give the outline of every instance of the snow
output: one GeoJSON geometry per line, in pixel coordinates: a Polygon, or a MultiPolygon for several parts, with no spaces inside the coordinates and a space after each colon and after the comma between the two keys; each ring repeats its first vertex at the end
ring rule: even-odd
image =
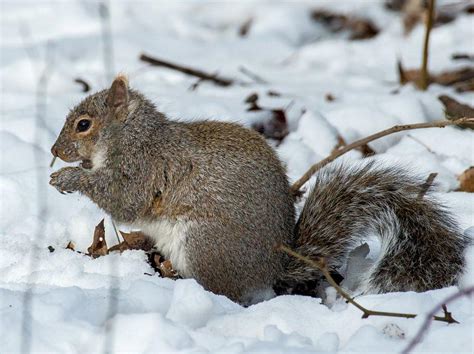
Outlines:
{"type": "MultiPolygon", "coordinates": [[[[7,1],[1,1],[0,211],[0,353],[18,352],[29,333],[33,352],[73,353],[110,351],[119,352],[262,352],[275,353],[332,352],[400,352],[421,326],[425,314],[458,289],[453,287],[416,294],[412,292],[359,296],[360,303],[372,309],[421,314],[415,319],[372,317],[362,320],[360,311],[336,297],[333,289],[327,289],[326,305],[316,298],[283,295],[246,308],[205,290],[193,280],[162,279],[150,268],[142,251],[128,251],[94,259],[64,248],[70,240],[84,253],[91,242],[94,227],[105,215],[88,200],[75,194],[62,195],[48,185],[50,150],[68,110],[84,96],[73,78],[82,77],[96,90],[109,86],[108,69],[127,72],[132,86],[143,91],[160,109],[174,119],[191,120],[206,118],[239,122],[248,126],[262,117],[246,111],[245,97],[258,92],[260,105],[277,109],[294,103],[288,113],[290,133],[280,145],[271,142],[286,165],[291,180],[297,180],[309,166],[330,153],[340,135],[347,143],[395,124],[432,121],[443,117],[443,108],[436,96],[444,93],[473,106],[473,93],[457,94],[453,89],[434,85],[426,92],[417,91],[412,85],[398,88],[395,62],[400,56],[406,68],[419,67],[424,28],[418,26],[405,38],[399,17],[383,9],[382,0],[342,2],[271,2],[259,1],[187,2],[117,1],[110,4],[114,59],[113,68],[105,68],[98,3],[79,1],[7,1]],[[308,15],[315,6],[370,17],[384,29],[375,39],[349,42],[344,35],[330,34],[322,26],[312,23],[308,15]],[[194,92],[188,89],[197,80],[166,69],[150,67],[137,59],[141,52],[251,83],[246,86],[219,87],[203,82],[194,92]],[[50,72],[46,82],[47,104],[38,106],[37,83],[45,68],[50,72]],[[27,289],[31,289],[31,309],[26,314],[26,332],[22,332],[23,300],[27,289]],[[271,83],[258,85],[238,70],[242,65],[271,83]],[[247,38],[238,37],[238,27],[250,18],[254,18],[247,38]],[[266,95],[269,89],[282,93],[281,98],[266,95]],[[328,102],[325,95],[332,94],[336,100],[328,102]]],[[[464,231],[474,239],[474,196],[456,190],[459,186],[457,176],[474,163],[474,143],[472,131],[449,128],[405,132],[381,139],[370,146],[378,153],[374,158],[386,164],[401,164],[424,176],[437,171],[438,199],[451,208],[464,231]]],[[[474,298],[463,297],[447,307],[461,324],[434,323],[416,350],[424,352],[473,352],[474,298]]],[[[473,18],[465,14],[452,23],[433,29],[430,62],[431,71],[440,71],[461,65],[450,60],[452,53],[472,50],[473,18]]],[[[467,251],[468,267],[460,286],[474,285],[474,245],[467,251]]],[[[109,245],[116,243],[110,219],[106,217],[106,238],[109,245]]],[[[344,159],[351,162],[362,158],[359,152],[350,152],[344,159]]],[[[57,160],[55,170],[65,165],[57,160]]]]}

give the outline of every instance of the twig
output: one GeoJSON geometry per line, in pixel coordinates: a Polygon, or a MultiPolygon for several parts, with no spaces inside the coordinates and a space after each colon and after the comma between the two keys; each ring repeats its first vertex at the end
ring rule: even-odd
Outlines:
{"type": "Polygon", "coordinates": [[[240,66],[239,69],[240,72],[247,76],[251,79],[257,83],[262,84],[268,84],[268,81],[267,81],[258,75],[250,71],[250,70],[243,66],[240,66]]]}
{"type": "Polygon", "coordinates": [[[117,232],[117,228],[112,218],[111,221],[111,222],[113,226],[114,231],[118,241],[118,245],[119,244],[121,243],[118,231],[117,232]]]}
{"type": "MultiPolygon", "coordinates": [[[[277,249],[282,251],[304,262],[310,266],[320,270],[330,285],[334,287],[337,292],[351,304],[353,305],[363,312],[362,318],[364,319],[370,316],[383,316],[388,317],[411,318],[415,318],[418,314],[377,311],[368,309],[358,303],[347,293],[342,289],[332,277],[324,259],[320,259],[316,261],[302,255],[294,251],[288,247],[280,244],[277,249]]],[[[442,317],[433,315],[429,317],[439,321],[450,323],[456,322],[450,314],[442,317]]]]}
{"type": "Polygon", "coordinates": [[[77,78],[73,80],[82,86],[82,92],[89,92],[91,88],[89,84],[84,80],[80,78],[77,78]]]}
{"type": "Polygon", "coordinates": [[[225,87],[235,84],[235,80],[233,79],[223,77],[216,74],[211,74],[195,69],[176,64],[160,59],[149,56],[145,54],[141,54],[139,59],[152,65],[157,66],[163,67],[183,73],[189,75],[197,77],[203,80],[211,81],[217,85],[225,87]]]}
{"type": "Polygon", "coordinates": [[[411,139],[413,140],[425,148],[426,148],[427,151],[431,153],[434,153],[432,149],[426,144],[419,139],[410,134],[407,134],[406,136],[411,139]]]}
{"type": "Polygon", "coordinates": [[[441,128],[452,125],[459,125],[467,123],[474,122],[474,118],[465,117],[454,120],[443,120],[431,122],[402,125],[398,125],[371,135],[362,139],[358,140],[335,151],[326,158],[311,166],[309,170],[299,179],[292,185],[291,190],[294,195],[298,195],[301,187],[321,168],[353,149],[385,136],[402,131],[436,127],[441,128]]]}
{"type": "Polygon", "coordinates": [[[57,157],[55,156],[54,156],[50,164],[50,168],[52,168],[55,162],[57,157]]]}
{"type": "Polygon", "coordinates": [[[251,17],[250,17],[240,26],[238,32],[239,36],[244,37],[246,37],[249,32],[250,29],[253,22],[253,18],[251,17]]]}
{"type": "Polygon", "coordinates": [[[423,55],[421,73],[420,81],[419,86],[421,90],[426,90],[429,84],[428,60],[429,52],[429,40],[431,31],[433,24],[435,4],[435,0],[429,0],[428,17],[426,23],[426,28],[423,49],[423,55]]]}
{"type": "Polygon", "coordinates": [[[423,185],[422,184],[421,189],[417,197],[419,200],[423,199],[423,198],[428,191],[431,186],[432,186],[433,182],[437,175],[436,171],[432,173],[430,173],[427,179],[423,185]]]}
{"type": "MultiPolygon", "coordinates": [[[[401,354],[406,354],[410,352],[421,340],[424,334],[429,328],[432,322],[431,320],[436,312],[439,311],[440,305],[438,304],[427,314],[422,326],[414,337],[406,347],[401,354]]],[[[463,296],[468,296],[474,293],[474,286],[472,286],[467,288],[461,289],[441,302],[441,306],[443,310],[445,317],[451,317],[451,313],[447,311],[446,305],[463,296]]],[[[452,323],[458,323],[456,320],[452,319],[452,323]]]]}

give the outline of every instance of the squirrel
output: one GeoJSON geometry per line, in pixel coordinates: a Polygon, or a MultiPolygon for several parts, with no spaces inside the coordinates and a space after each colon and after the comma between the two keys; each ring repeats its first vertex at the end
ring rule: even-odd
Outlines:
{"type": "Polygon", "coordinates": [[[381,167],[371,162],[361,167],[329,166],[317,172],[316,182],[296,223],[294,199],[284,167],[274,151],[260,134],[237,124],[212,121],[184,122],[168,120],[144,95],[130,87],[126,76],[118,75],[109,88],[88,96],[68,113],[65,124],[51,150],[53,155],[67,162],[81,162],[79,166],[62,168],[51,174],[50,184],[62,193],[78,192],[88,197],[116,221],[139,229],[154,240],[155,246],[183,278],[193,278],[205,288],[242,304],[251,304],[274,296],[277,288],[282,293],[295,293],[300,283],[322,280],[322,273],[274,249],[277,244],[285,244],[307,257],[325,257],[331,270],[336,271],[342,266],[350,251],[371,234],[381,238],[381,254],[364,277],[361,287],[363,293],[380,293],[398,291],[423,291],[455,284],[464,269],[464,252],[468,242],[451,215],[428,195],[418,198],[424,182],[397,167],[381,167]]]}

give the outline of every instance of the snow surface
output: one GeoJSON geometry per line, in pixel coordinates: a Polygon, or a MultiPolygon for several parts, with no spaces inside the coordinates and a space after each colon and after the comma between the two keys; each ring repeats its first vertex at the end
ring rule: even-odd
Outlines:
{"type": "MultiPolygon", "coordinates": [[[[132,86],[144,91],[168,116],[185,120],[205,118],[239,122],[247,126],[260,117],[245,111],[244,98],[258,91],[262,106],[283,107],[295,102],[288,113],[291,134],[276,148],[294,181],[312,164],[330,153],[340,135],[348,142],[399,123],[425,122],[443,118],[443,109],[436,96],[443,93],[474,105],[473,93],[457,94],[450,88],[431,86],[427,92],[420,92],[410,85],[398,88],[395,62],[401,56],[406,67],[419,67],[423,29],[420,25],[406,38],[398,16],[383,9],[382,0],[334,2],[288,2],[120,1],[112,3],[113,67],[104,67],[101,25],[96,1],[24,1],[2,0],[1,5],[1,81],[0,262],[0,353],[19,352],[29,335],[34,352],[80,353],[109,351],[140,352],[258,352],[281,353],[316,352],[400,352],[420,328],[425,313],[458,289],[454,287],[421,293],[396,293],[358,297],[361,303],[373,309],[419,313],[416,319],[375,318],[361,319],[361,311],[344,303],[328,288],[328,305],[321,304],[321,299],[298,296],[282,296],[245,308],[202,289],[194,280],[171,280],[144,274],[153,273],[142,251],[129,251],[95,259],[63,248],[70,240],[83,252],[90,243],[94,227],[105,215],[88,200],[75,194],[64,196],[48,186],[50,148],[61,128],[66,112],[84,96],[74,78],[85,78],[96,91],[111,83],[107,71],[128,72],[132,86]],[[375,39],[349,42],[344,35],[331,34],[309,19],[309,10],[317,7],[332,8],[346,13],[369,16],[384,29],[375,39]],[[195,79],[164,69],[150,67],[136,58],[141,52],[246,81],[251,85],[222,88],[203,82],[195,92],[188,89],[195,79]],[[255,84],[238,70],[241,65],[261,76],[271,84],[255,84]],[[31,308],[22,331],[24,293],[31,288],[31,308]],[[250,17],[254,19],[247,38],[237,36],[238,27],[250,17]],[[37,89],[44,70],[48,104],[43,105],[37,89]],[[272,98],[265,93],[270,89],[285,95],[272,98]],[[324,98],[330,92],[336,98],[331,103],[324,98]]],[[[474,163],[474,143],[472,131],[449,128],[405,132],[371,143],[380,161],[405,165],[424,176],[438,171],[439,198],[452,209],[463,229],[474,238],[474,201],[472,194],[454,191],[460,186],[456,177],[474,163]]],[[[461,298],[448,307],[460,324],[434,323],[416,350],[427,352],[473,352],[474,298],[461,298]]],[[[438,71],[461,65],[450,60],[452,52],[473,52],[473,19],[465,14],[452,23],[432,30],[430,69],[438,71]]],[[[461,285],[474,284],[474,247],[467,251],[469,266],[461,285]]],[[[113,246],[115,238],[110,222],[106,218],[107,242],[113,246]]],[[[360,159],[360,153],[352,152],[344,159],[352,161],[360,159]]],[[[64,165],[56,161],[55,170],[64,165]]]]}

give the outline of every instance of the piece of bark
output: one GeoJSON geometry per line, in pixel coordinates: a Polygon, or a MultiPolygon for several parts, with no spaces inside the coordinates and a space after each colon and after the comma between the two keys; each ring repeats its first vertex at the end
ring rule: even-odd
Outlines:
{"type": "Polygon", "coordinates": [[[108,251],[107,242],[106,244],[105,235],[104,219],[102,219],[100,223],[95,227],[93,241],[90,247],[88,247],[88,253],[94,258],[107,255],[108,251]]]}

